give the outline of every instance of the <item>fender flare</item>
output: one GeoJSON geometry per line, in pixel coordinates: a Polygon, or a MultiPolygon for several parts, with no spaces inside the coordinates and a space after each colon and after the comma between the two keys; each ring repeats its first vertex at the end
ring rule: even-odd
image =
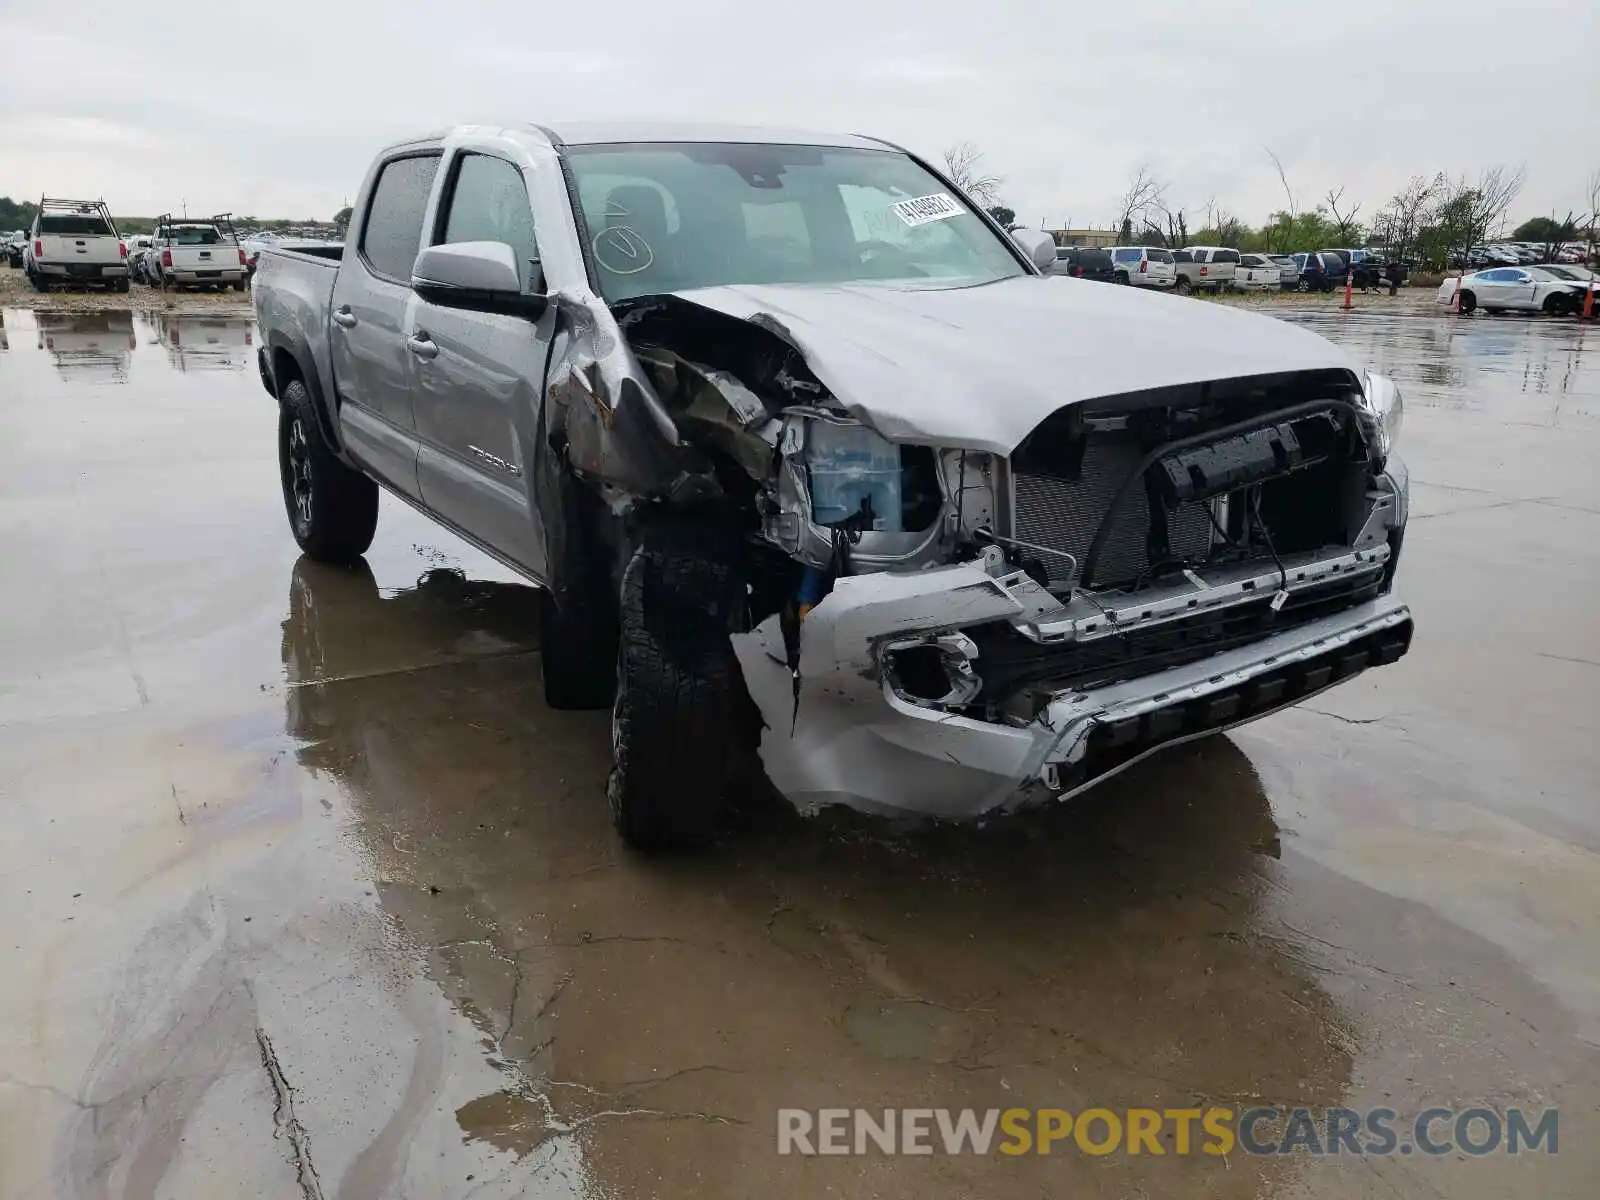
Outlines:
{"type": "Polygon", "coordinates": [[[346,465],[352,465],[344,447],[332,406],[322,392],[319,376],[308,346],[280,331],[273,331],[262,349],[258,365],[263,375],[263,382],[281,405],[283,388],[288,381],[279,379],[278,363],[286,356],[294,365],[294,374],[306,387],[311,397],[318,426],[326,442],[346,465]]]}

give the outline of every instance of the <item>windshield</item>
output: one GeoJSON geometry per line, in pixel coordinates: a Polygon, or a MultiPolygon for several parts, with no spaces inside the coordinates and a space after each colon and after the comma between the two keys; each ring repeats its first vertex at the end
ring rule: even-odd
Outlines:
{"type": "Polygon", "coordinates": [[[602,294],[611,301],[667,291],[729,284],[834,283],[893,280],[968,285],[1027,274],[1026,269],[964,201],[904,154],[864,149],[740,143],[643,143],[571,147],[566,152],[602,294]]]}

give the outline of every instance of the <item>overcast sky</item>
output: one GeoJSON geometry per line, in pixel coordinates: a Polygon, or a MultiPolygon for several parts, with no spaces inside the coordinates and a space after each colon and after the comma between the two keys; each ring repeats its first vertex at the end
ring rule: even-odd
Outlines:
{"type": "Polygon", "coordinates": [[[1409,0],[1153,2],[809,0],[788,4],[702,0],[553,4],[511,0],[315,0],[149,4],[0,0],[0,195],[105,196],[115,212],[149,216],[187,203],[189,211],[329,218],[356,190],[369,157],[384,141],[456,122],[658,117],[767,123],[877,134],[931,157],[960,139],[976,143],[1022,221],[1107,225],[1132,169],[1147,161],[1191,214],[1210,200],[1255,224],[1283,205],[1283,191],[1262,146],[1276,149],[1303,206],[1339,184],[1370,213],[1412,173],[1526,163],[1527,185],[1514,212],[1519,217],[1582,206],[1587,176],[1600,167],[1600,3],[1595,0],[1409,0]]]}

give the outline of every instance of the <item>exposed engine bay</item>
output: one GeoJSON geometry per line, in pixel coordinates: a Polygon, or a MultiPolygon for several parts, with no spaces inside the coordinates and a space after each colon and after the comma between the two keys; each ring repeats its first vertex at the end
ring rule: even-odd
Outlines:
{"type": "Polygon", "coordinates": [[[1062,407],[1039,424],[1009,456],[886,441],[844,407],[779,324],[735,319],[678,297],[664,295],[617,305],[617,325],[643,378],[623,378],[614,406],[603,403],[583,353],[563,355],[567,373],[553,380],[552,397],[568,397],[565,431],[572,466],[611,492],[619,506],[640,502],[731,505],[747,521],[752,546],[782,553],[749,576],[772,585],[755,591],[752,625],[779,611],[794,625],[845,576],[975,561],[1028,598],[1029,620],[984,624],[963,634],[959,650],[937,637],[886,646],[882,663],[893,688],[908,701],[995,720],[1029,719],[1051,693],[1171,666],[1373,597],[1386,586],[1398,547],[1387,538],[1397,499],[1380,481],[1387,450],[1384,426],[1350,372],[1327,369],[1158,389],[1062,407]]]}

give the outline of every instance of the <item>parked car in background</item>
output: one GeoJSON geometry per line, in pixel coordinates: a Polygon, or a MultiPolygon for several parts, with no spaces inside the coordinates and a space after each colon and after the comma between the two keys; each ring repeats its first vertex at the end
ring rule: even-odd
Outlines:
{"type": "Polygon", "coordinates": [[[158,219],[151,252],[146,257],[146,275],[162,287],[230,287],[242,292],[247,285],[246,256],[239,244],[228,214],[219,214],[207,220],[189,220],[166,214],[158,219]]]}
{"type": "Polygon", "coordinates": [[[132,235],[125,240],[128,248],[127,263],[130,279],[137,281],[143,281],[145,260],[153,244],[152,235],[132,235]]]}
{"type": "Polygon", "coordinates": [[[3,247],[9,266],[15,268],[21,268],[23,264],[24,249],[27,241],[27,230],[17,230],[4,237],[3,247]]]}
{"type": "Polygon", "coordinates": [[[1173,254],[1166,249],[1155,247],[1110,247],[1113,263],[1115,283],[1160,288],[1174,288],[1178,277],[1173,254]]]}
{"type": "MultiPolygon", "coordinates": [[[[1310,330],[1220,305],[1184,304],[1052,278],[1056,246],[1041,230],[1005,234],[954,185],[906,153],[864,137],[609,123],[462,127],[388,146],[367,170],[344,247],[263,251],[254,288],[260,378],[276,409],[283,504],[295,542],[314,560],[353,565],[373,542],[382,485],[541,585],[541,677],[551,707],[611,709],[610,812],[621,837],[647,849],[704,844],[755,755],[771,784],[803,809],[834,803],[953,819],[1067,799],[1162,746],[1234,727],[1406,654],[1413,618],[1393,586],[1407,510],[1407,473],[1394,451],[1403,409],[1398,389],[1310,330]],[[834,239],[798,243],[777,220],[724,217],[776,206],[834,239]],[[674,238],[670,215],[714,235],[674,238]]],[[[1124,246],[1112,258],[1129,275],[1175,274],[1167,251],[1124,246]]]]}
{"type": "Polygon", "coordinates": [[[1540,269],[1558,278],[1578,282],[1594,282],[1597,278],[1596,272],[1592,269],[1581,265],[1580,264],[1547,264],[1540,269]]]}
{"type": "Polygon", "coordinates": [[[1179,291],[1201,290],[1225,291],[1231,286],[1240,257],[1238,250],[1220,247],[1192,246],[1173,253],[1178,276],[1175,285],[1179,291]]]}
{"type": "Polygon", "coordinates": [[[1594,283],[1562,278],[1541,268],[1499,266],[1476,271],[1459,279],[1446,278],[1436,291],[1436,303],[1450,305],[1459,288],[1459,313],[1468,314],[1480,308],[1489,313],[1511,310],[1541,312],[1553,316],[1571,315],[1581,308],[1584,295],[1594,283]]]}
{"type": "Polygon", "coordinates": [[[1070,247],[1057,247],[1055,273],[1102,282],[1115,282],[1115,269],[1111,253],[1102,248],[1070,247]]]}
{"type": "Polygon", "coordinates": [[[1297,271],[1296,290],[1301,292],[1330,291],[1337,285],[1344,282],[1345,262],[1337,256],[1321,252],[1301,252],[1292,255],[1297,271]]]}
{"type": "Polygon", "coordinates": [[[1271,262],[1280,268],[1280,289],[1285,290],[1295,290],[1299,280],[1300,268],[1294,255],[1269,255],[1271,262]]]}
{"type": "Polygon", "coordinates": [[[1262,254],[1247,253],[1241,255],[1233,277],[1232,286],[1244,290],[1277,290],[1281,285],[1282,268],[1274,261],[1262,254]]]}
{"type": "Polygon", "coordinates": [[[35,290],[43,292],[58,284],[101,285],[117,291],[128,291],[126,250],[105,202],[42,198],[24,250],[24,268],[35,290]]]}

